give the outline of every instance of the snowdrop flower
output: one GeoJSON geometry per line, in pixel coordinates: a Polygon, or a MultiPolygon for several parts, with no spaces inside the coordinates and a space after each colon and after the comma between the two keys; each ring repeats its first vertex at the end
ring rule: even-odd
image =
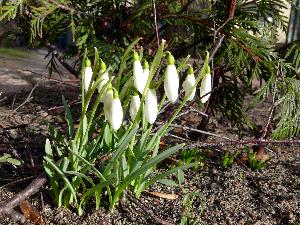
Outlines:
{"type": "Polygon", "coordinates": [[[193,100],[194,97],[196,92],[196,88],[193,89],[192,94],[191,91],[193,86],[194,86],[195,82],[195,78],[193,69],[191,65],[190,65],[188,70],[188,74],[185,80],[182,85],[185,92],[185,97],[186,97],[191,93],[191,94],[188,100],[189,101],[193,100]]]}
{"type": "Polygon", "coordinates": [[[156,90],[154,89],[149,89],[145,100],[145,117],[147,121],[151,124],[153,124],[155,121],[157,117],[158,113],[158,108],[157,101],[156,90]]]}
{"type": "Polygon", "coordinates": [[[210,73],[210,69],[209,66],[203,78],[202,79],[200,89],[200,94],[201,102],[204,103],[209,99],[210,95],[210,93],[212,90],[212,78],[210,73]],[[207,94],[208,92],[209,94],[207,94]]]}
{"type": "Polygon", "coordinates": [[[150,73],[149,66],[148,62],[145,60],[143,66],[143,80],[142,78],[143,85],[142,83],[143,87],[143,92],[144,90],[144,89],[147,83],[148,78],[150,73]]]}
{"type": "Polygon", "coordinates": [[[134,121],[135,118],[140,106],[140,99],[138,94],[136,92],[131,98],[130,108],[129,110],[130,116],[132,121],[134,121]]]}
{"type": "Polygon", "coordinates": [[[91,67],[91,63],[89,59],[87,59],[85,63],[84,76],[84,84],[85,92],[87,92],[90,84],[92,80],[92,78],[93,72],[91,67]]]}
{"type": "Polygon", "coordinates": [[[104,113],[106,120],[110,121],[112,120],[111,115],[111,110],[110,112],[111,107],[111,103],[113,99],[113,89],[110,87],[107,91],[105,95],[104,96],[103,103],[104,101],[104,113]]]}
{"type": "MultiPolygon", "coordinates": [[[[107,69],[106,65],[102,60],[101,58],[100,60],[101,67],[100,70],[101,76],[101,80],[98,87],[98,92],[100,93],[102,89],[109,80],[108,72],[105,70],[107,69]]],[[[102,92],[105,93],[105,92],[106,91],[102,92]]]]}
{"type": "MultiPolygon", "coordinates": [[[[133,61],[134,59],[133,68],[133,73],[134,85],[137,90],[142,94],[146,83],[145,84],[144,72],[141,63],[139,59],[139,55],[138,55],[135,50],[133,53],[133,61]]],[[[148,78],[147,76],[146,80],[147,82],[147,78],[148,78]]]]}
{"type": "Polygon", "coordinates": [[[168,57],[168,65],[167,65],[165,77],[164,82],[164,88],[166,95],[171,102],[173,103],[177,100],[178,96],[179,83],[179,79],[178,74],[176,68],[174,64],[175,60],[171,53],[169,52],[168,51],[169,56],[168,57]]]}
{"type": "Polygon", "coordinates": [[[104,110],[105,116],[108,121],[112,127],[115,131],[119,129],[121,127],[123,118],[123,111],[121,103],[117,92],[116,89],[109,89],[106,94],[104,101],[104,110]]]}

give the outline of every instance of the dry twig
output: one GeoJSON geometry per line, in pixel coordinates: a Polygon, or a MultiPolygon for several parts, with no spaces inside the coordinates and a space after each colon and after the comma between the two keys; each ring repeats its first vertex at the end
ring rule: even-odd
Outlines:
{"type": "Polygon", "coordinates": [[[160,43],[159,39],[159,35],[157,23],[157,18],[156,7],[155,0],[152,0],[152,5],[154,17],[153,20],[154,18],[154,23],[155,31],[157,42],[157,43],[158,48],[160,43]]]}
{"type": "Polygon", "coordinates": [[[25,220],[24,216],[18,213],[13,209],[23,201],[39,191],[40,188],[45,184],[47,180],[46,173],[44,172],[41,174],[35,179],[23,190],[6,201],[2,202],[0,202],[0,216],[7,216],[14,220],[15,221],[19,221],[24,222],[25,220]]]}

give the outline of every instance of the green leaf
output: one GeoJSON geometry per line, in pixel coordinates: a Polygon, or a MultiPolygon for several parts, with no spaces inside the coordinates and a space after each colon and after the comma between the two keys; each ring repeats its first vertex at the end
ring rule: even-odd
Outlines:
{"type": "Polygon", "coordinates": [[[102,188],[107,187],[111,185],[115,182],[113,177],[110,177],[109,179],[104,182],[102,182],[87,190],[83,195],[80,200],[79,206],[78,209],[78,214],[81,215],[82,215],[83,211],[82,212],[82,207],[90,197],[91,197],[95,194],[96,195],[98,191],[99,190],[104,189],[102,188]]]}
{"type": "Polygon", "coordinates": [[[184,181],[184,179],[185,179],[183,170],[179,169],[178,170],[178,181],[180,186],[184,181]]]}
{"type": "Polygon", "coordinates": [[[6,162],[16,166],[21,165],[21,162],[19,160],[12,158],[11,159],[11,155],[6,153],[4,155],[0,157],[0,163],[4,163],[6,162]]]}
{"type": "Polygon", "coordinates": [[[124,134],[119,142],[118,146],[116,150],[105,169],[104,174],[109,174],[115,162],[115,161],[119,160],[121,156],[127,149],[127,147],[129,143],[136,133],[138,129],[138,126],[136,125],[131,128],[133,129],[128,129],[128,131],[124,134]]]}
{"type": "Polygon", "coordinates": [[[132,181],[152,167],[157,165],[157,164],[176,152],[181,148],[184,146],[182,145],[177,145],[175,146],[170,148],[164,151],[158,155],[153,158],[152,158],[145,163],[145,164],[134,172],[129,174],[117,188],[117,190],[113,198],[113,202],[111,207],[114,207],[114,205],[119,196],[123,191],[124,189],[128,187],[128,186],[131,182],[132,181]]]}
{"type": "Polygon", "coordinates": [[[184,170],[192,167],[197,165],[197,163],[192,163],[190,164],[182,165],[168,170],[160,174],[155,176],[148,180],[147,179],[149,178],[144,178],[145,181],[142,183],[145,183],[143,189],[138,191],[141,192],[145,189],[146,189],[151,185],[159,180],[163,179],[163,178],[168,176],[172,174],[177,172],[179,170],[184,170]]]}
{"type": "Polygon", "coordinates": [[[113,139],[112,131],[108,123],[105,126],[103,134],[103,138],[104,142],[108,147],[109,148],[113,147],[112,146],[112,137],[113,139]]]}
{"type": "Polygon", "coordinates": [[[123,153],[122,158],[122,175],[124,179],[129,173],[129,169],[125,155],[123,153]]]}
{"type": "Polygon", "coordinates": [[[51,146],[50,140],[48,138],[46,139],[45,148],[46,156],[51,159],[53,158],[53,152],[51,146]]]}
{"type": "Polygon", "coordinates": [[[56,166],[54,162],[48,158],[46,157],[44,157],[44,160],[49,163],[52,167],[62,178],[65,182],[67,186],[70,190],[74,198],[76,204],[77,204],[77,200],[76,193],[71,183],[70,182],[61,170],[56,166]]]}
{"type": "Polygon", "coordinates": [[[66,100],[64,96],[62,96],[62,99],[65,111],[66,117],[66,118],[68,125],[69,134],[70,138],[73,138],[75,133],[74,130],[74,123],[70,109],[66,100]]]}
{"type": "Polygon", "coordinates": [[[177,187],[178,185],[175,181],[168,179],[161,179],[156,182],[158,182],[164,185],[171,187],[177,187]]]}
{"type": "Polygon", "coordinates": [[[184,215],[181,219],[180,225],[188,225],[188,218],[185,216],[184,215]]]}
{"type": "Polygon", "coordinates": [[[85,178],[92,186],[96,186],[95,185],[92,179],[84,174],[79,172],[73,171],[64,171],[65,174],[76,176],[85,178]]]}

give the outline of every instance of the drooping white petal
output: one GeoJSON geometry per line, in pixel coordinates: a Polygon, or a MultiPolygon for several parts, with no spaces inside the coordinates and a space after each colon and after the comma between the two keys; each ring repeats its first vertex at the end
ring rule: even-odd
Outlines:
{"type": "Polygon", "coordinates": [[[133,73],[134,85],[137,90],[142,94],[145,86],[144,78],[144,74],[142,66],[140,61],[139,60],[135,60],[133,64],[133,73]]]}
{"type": "Polygon", "coordinates": [[[173,103],[177,100],[178,96],[179,83],[179,79],[177,71],[175,66],[174,64],[172,65],[167,65],[165,77],[164,84],[164,88],[167,98],[173,103]]]}
{"type": "Polygon", "coordinates": [[[119,98],[117,97],[112,100],[111,109],[111,121],[109,121],[114,131],[118,130],[121,127],[123,119],[123,111],[121,103],[119,98]]]}
{"type": "Polygon", "coordinates": [[[106,95],[104,97],[104,101],[103,99],[104,105],[104,112],[105,118],[109,121],[113,120],[112,119],[112,115],[111,108],[113,97],[113,91],[114,90],[110,89],[106,92],[106,95]]]}
{"type": "Polygon", "coordinates": [[[121,103],[117,93],[116,90],[113,89],[109,89],[106,94],[104,98],[104,113],[106,118],[114,130],[118,130],[122,124],[123,116],[123,111],[121,103]]]}
{"type": "Polygon", "coordinates": [[[182,85],[185,92],[185,97],[189,95],[191,93],[191,94],[188,100],[190,101],[193,100],[194,97],[196,92],[196,88],[195,88],[192,90],[193,85],[194,87],[195,82],[195,78],[194,74],[188,74],[185,80],[182,85]],[[192,91],[192,93],[190,92],[192,91]]]}
{"type": "Polygon", "coordinates": [[[157,117],[158,113],[158,108],[157,101],[156,90],[154,89],[149,89],[145,100],[145,117],[147,121],[151,124],[153,124],[155,121],[157,117]]]}
{"type": "MultiPolygon", "coordinates": [[[[109,80],[109,77],[108,72],[104,72],[103,70],[100,80],[101,78],[101,80],[98,87],[98,92],[100,93],[102,89],[109,80]]],[[[105,92],[106,91],[102,92],[105,93],[105,92]]]]}
{"type": "Polygon", "coordinates": [[[132,95],[130,106],[129,112],[130,114],[131,119],[133,122],[135,118],[137,113],[140,106],[140,99],[138,95],[134,95],[133,97],[132,95]]]}
{"type": "Polygon", "coordinates": [[[149,68],[144,68],[143,71],[143,82],[142,80],[143,84],[142,83],[143,87],[143,92],[145,87],[147,83],[147,82],[150,72],[149,68]]]}
{"type": "Polygon", "coordinates": [[[201,102],[204,103],[209,99],[211,90],[212,90],[212,78],[210,73],[206,74],[205,74],[201,82],[200,90],[200,94],[201,102]],[[207,94],[208,93],[210,94],[207,94]],[[205,97],[202,97],[203,96],[205,97]]]}
{"type": "Polygon", "coordinates": [[[91,67],[89,66],[90,67],[85,67],[84,72],[84,84],[85,92],[87,92],[90,84],[92,80],[92,78],[93,72],[91,67]]]}

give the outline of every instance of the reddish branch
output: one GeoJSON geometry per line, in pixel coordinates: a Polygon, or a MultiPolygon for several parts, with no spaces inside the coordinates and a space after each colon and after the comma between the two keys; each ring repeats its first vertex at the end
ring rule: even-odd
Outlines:
{"type": "Polygon", "coordinates": [[[227,10],[228,15],[228,19],[233,19],[236,6],[236,0],[231,0],[229,6],[227,10]]]}
{"type": "Polygon", "coordinates": [[[247,139],[245,140],[232,140],[216,143],[209,143],[197,142],[186,146],[186,148],[197,147],[201,148],[216,147],[228,146],[232,145],[237,146],[237,145],[242,146],[240,145],[255,144],[264,144],[283,145],[300,145],[300,140],[270,140],[252,139],[247,139]]]}

